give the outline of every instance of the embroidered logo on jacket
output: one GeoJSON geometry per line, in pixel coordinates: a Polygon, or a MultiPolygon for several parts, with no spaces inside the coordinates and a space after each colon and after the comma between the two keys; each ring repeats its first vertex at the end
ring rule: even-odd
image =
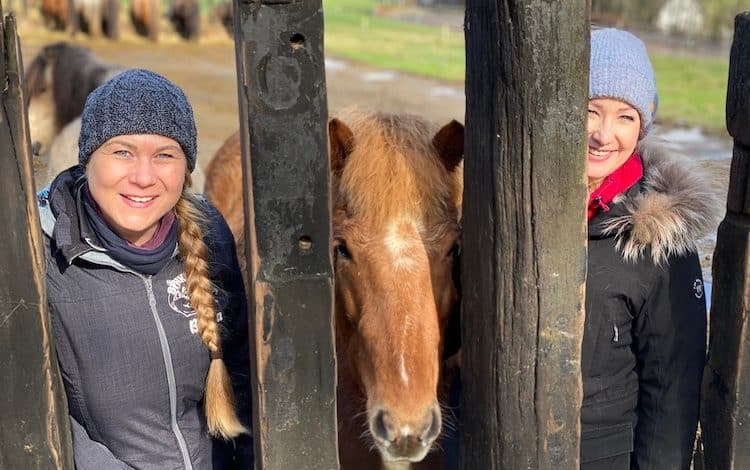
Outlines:
{"type": "MultiPolygon", "coordinates": [[[[196,334],[198,331],[196,313],[190,303],[184,272],[172,279],[167,281],[168,303],[171,309],[189,319],[189,329],[192,334],[196,334]]],[[[216,316],[217,323],[223,321],[223,315],[221,311],[217,311],[216,316]]],[[[215,297],[218,293],[217,289],[213,288],[213,293],[215,297]]]]}
{"type": "Polygon", "coordinates": [[[703,283],[701,279],[695,279],[693,286],[694,294],[697,299],[702,299],[704,295],[704,292],[703,283]]]}

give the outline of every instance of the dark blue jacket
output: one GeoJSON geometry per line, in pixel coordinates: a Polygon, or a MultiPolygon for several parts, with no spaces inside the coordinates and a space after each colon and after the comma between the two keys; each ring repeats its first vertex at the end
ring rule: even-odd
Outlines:
{"type": "MultiPolygon", "coordinates": [[[[81,171],[74,168],[61,173],[49,188],[39,193],[38,202],[43,231],[47,238],[47,296],[52,321],[54,342],[61,369],[70,412],[76,465],[79,470],[112,468],[175,469],[252,468],[252,440],[246,436],[227,444],[212,441],[208,434],[202,404],[209,354],[198,336],[196,315],[189,303],[181,261],[176,252],[165,267],[153,276],[140,273],[117,262],[98,246],[86,218],[80,218],[72,188],[81,171]]],[[[232,236],[223,218],[206,202],[204,208],[210,223],[205,237],[211,256],[209,261],[212,280],[216,284],[217,316],[223,329],[223,351],[232,379],[241,418],[249,430],[250,418],[249,358],[246,300],[232,236]]]]}

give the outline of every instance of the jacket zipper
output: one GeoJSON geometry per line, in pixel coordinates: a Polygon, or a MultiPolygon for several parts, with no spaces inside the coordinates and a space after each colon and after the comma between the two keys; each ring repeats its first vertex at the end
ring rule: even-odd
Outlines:
{"type": "Polygon", "coordinates": [[[152,279],[151,275],[146,277],[141,276],[145,283],[150,307],[156,326],[161,346],[168,384],[171,426],[176,438],[183,459],[185,470],[193,470],[186,442],[177,422],[177,400],[176,383],[172,366],[172,362],[171,353],[163,325],[159,319],[155,296],[153,290],[152,279]]]}
{"type": "Polygon", "coordinates": [[[602,196],[597,196],[594,200],[594,202],[595,206],[601,209],[605,212],[609,212],[610,208],[607,204],[603,202],[602,196]]]}

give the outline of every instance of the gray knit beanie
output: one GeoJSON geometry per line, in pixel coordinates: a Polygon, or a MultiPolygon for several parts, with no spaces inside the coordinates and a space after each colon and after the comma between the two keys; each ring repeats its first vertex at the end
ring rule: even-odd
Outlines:
{"type": "Polygon", "coordinates": [[[641,137],[647,133],[653,121],[658,105],[658,98],[654,74],[644,43],[631,33],[612,28],[591,31],[591,42],[589,99],[600,98],[614,98],[628,103],[638,111],[641,119],[641,137]]]}
{"type": "Polygon", "coordinates": [[[150,71],[137,69],[122,72],[101,85],[89,94],[83,111],[78,145],[80,166],[85,166],[93,152],[110,138],[120,135],[135,134],[156,134],[172,138],[180,144],[187,158],[188,169],[192,172],[196,162],[196,128],[192,109],[185,94],[179,87],[163,77],[150,71]]]}

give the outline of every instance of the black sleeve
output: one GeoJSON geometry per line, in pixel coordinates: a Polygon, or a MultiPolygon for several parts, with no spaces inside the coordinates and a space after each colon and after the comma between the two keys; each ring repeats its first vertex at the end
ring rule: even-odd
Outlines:
{"type": "Polygon", "coordinates": [[[706,307],[701,272],[697,254],[689,253],[683,256],[671,258],[667,266],[663,267],[642,310],[636,319],[633,345],[637,360],[639,383],[638,421],[636,430],[632,469],[642,470],[689,469],[698,419],[701,383],[706,354],[706,307]]]}
{"type": "Polygon", "coordinates": [[[222,342],[223,357],[232,381],[237,412],[240,419],[251,434],[239,436],[231,442],[214,442],[214,468],[253,469],[254,463],[252,428],[252,400],[250,370],[250,356],[247,300],[242,276],[238,262],[234,242],[230,231],[224,219],[213,209],[216,222],[213,228],[215,237],[211,248],[214,250],[215,269],[218,274],[219,287],[229,299],[223,322],[225,326],[222,342]],[[227,453],[232,455],[231,459],[226,458],[227,453]],[[234,462],[229,465],[228,460],[234,462]]]}

